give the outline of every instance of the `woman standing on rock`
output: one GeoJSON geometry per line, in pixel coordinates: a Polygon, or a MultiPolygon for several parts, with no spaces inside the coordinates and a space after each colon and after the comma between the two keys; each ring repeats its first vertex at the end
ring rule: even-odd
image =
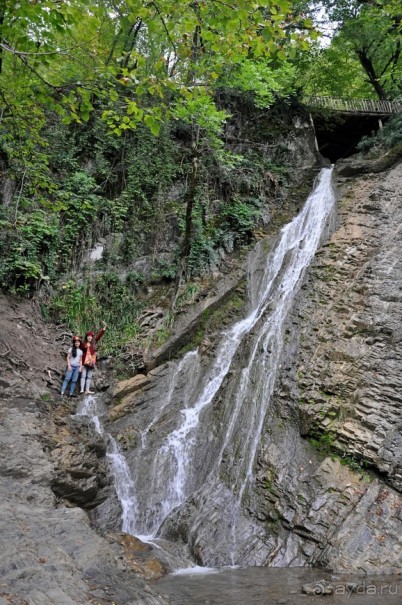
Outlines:
{"type": "Polygon", "coordinates": [[[103,327],[96,336],[92,331],[86,333],[84,341],[81,344],[81,349],[83,354],[82,359],[83,366],[82,367],[80,387],[80,394],[84,393],[89,394],[94,393],[90,389],[93,373],[96,363],[96,344],[103,335],[106,330],[107,326],[105,322],[102,321],[103,327]]]}
{"type": "Polygon", "coordinates": [[[61,395],[63,396],[67,388],[68,384],[71,379],[70,390],[70,397],[74,397],[76,396],[74,392],[78,376],[82,369],[82,360],[83,352],[81,349],[81,338],[78,336],[73,336],[72,342],[72,346],[68,349],[67,358],[67,368],[65,378],[61,390],[61,395]]]}

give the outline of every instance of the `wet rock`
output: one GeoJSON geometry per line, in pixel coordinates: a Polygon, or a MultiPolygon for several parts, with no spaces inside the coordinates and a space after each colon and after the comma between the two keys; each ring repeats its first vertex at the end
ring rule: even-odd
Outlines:
{"type": "Polygon", "coordinates": [[[160,325],[161,327],[164,316],[164,310],[161,308],[153,308],[146,311],[139,317],[138,322],[141,327],[147,329],[147,332],[151,331],[155,331],[160,325]]]}
{"type": "Polygon", "coordinates": [[[361,181],[341,199],[343,221],[333,235],[320,259],[320,267],[312,265],[312,289],[305,306],[310,314],[314,307],[314,313],[302,326],[302,335],[317,351],[313,366],[302,349],[299,364],[304,368],[302,380],[298,381],[300,407],[307,433],[314,431],[319,435],[331,431],[334,446],[358,465],[375,466],[395,489],[402,491],[402,426],[398,409],[401,403],[399,395],[400,389],[399,369],[402,359],[402,349],[398,334],[400,330],[399,309],[401,298],[398,293],[402,287],[402,272],[399,259],[401,237],[394,233],[394,226],[402,219],[399,205],[402,168],[400,164],[382,178],[374,177],[361,181]],[[313,371],[322,375],[320,386],[313,371]]]}
{"type": "MultiPolygon", "coordinates": [[[[195,559],[202,564],[215,565],[227,562],[228,552],[235,553],[236,561],[246,565],[292,566],[317,565],[339,571],[394,572],[400,569],[402,520],[399,487],[401,478],[399,368],[402,362],[399,291],[402,287],[400,255],[402,237],[395,226],[402,223],[400,199],[401,166],[384,175],[359,179],[341,196],[338,221],[335,231],[314,262],[285,329],[285,350],[280,363],[281,371],[265,421],[265,428],[253,467],[256,474],[249,491],[243,494],[244,508],[238,512],[236,498],[230,491],[240,466],[238,437],[249,427],[247,414],[237,410],[235,438],[221,451],[219,444],[225,442],[225,428],[231,425],[234,406],[240,391],[248,404],[247,413],[251,413],[255,401],[252,394],[241,390],[241,376],[245,374],[258,325],[236,355],[219,395],[205,412],[197,436],[201,454],[192,458],[192,478],[206,476],[208,480],[179,507],[171,512],[161,528],[163,537],[187,542],[195,559]],[[220,454],[222,458],[218,477],[212,479],[205,472],[220,454]]],[[[135,407],[132,423],[140,419],[146,427],[158,408],[164,405],[170,384],[165,378],[153,388],[148,409],[135,407]]],[[[170,428],[173,412],[166,412],[158,425],[158,433],[148,437],[155,445],[148,458],[151,465],[170,428]]],[[[186,391],[183,383],[175,391],[176,415],[196,393],[186,391]]],[[[266,250],[261,243],[260,252],[252,263],[251,279],[259,274],[266,259],[266,250]]],[[[258,377],[256,373],[249,376],[251,385],[256,388],[258,377]]],[[[263,363],[267,351],[261,346],[259,352],[263,363]]],[[[130,465],[138,469],[133,451],[130,465]]],[[[201,362],[207,367],[208,355],[201,362]]],[[[194,385],[198,381],[189,371],[194,385]]],[[[252,297],[256,295],[251,282],[252,297]]]]}
{"type": "MultiPolygon", "coordinates": [[[[166,601],[151,590],[133,569],[122,564],[122,547],[116,543],[111,544],[92,529],[86,512],[70,503],[68,507],[57,501],[51,488],[60,460],[49,455],[60,437],[63,450],[75,440],[77,427],[71,426],[68,417],[62,415],[63,407],[58,408],[54,419],[52,406],[43,405],[41,410],[29,400],[14,399],[1,405],[0,440],[0,530],[2,538],[0,556],[1,593],[9,603],[31,603],[37,605],[48,603],[67,603],[74,605],[104,601],[109,603],[112,592],[115,602],[127,603],[132,602],[144,605],[162,605],[166,601]]],[[[74,464],[73,452],[69,450],[64,459],[70,466],[74,464]]],[[[85,472],[85,464],[82,460],[79,466],[85,472]]],[[[96,448],[100,454],[102,448],[95,444],[96,448]]],[[[73,488],[75,479],[69,487],[73,488]]]]}
{"type": "Polygon", "coordinates": [[[99,496],[99,481],[97,476],[90,476],[86,478],[78,477],[66,472],[64,476],[60,477],[56,475],[50,484],[53,491],[57,496],[77,505],[86,508],[91,508],[98,505],[106,498],[106,494],[102,496],[99,496]]]}
{"type": "MultiPolygon", "coordinates": [[[[123,398],[120,403],[112,408],[109,413],[109,418],[111,421],[115,421],[124,416],[130,413],[136,405],[140,403],[139,396],[142,391],[138,390],[131,393],[123,398]]],[[[148,381],[144,384],[148,384],[149,380],[148,381]]]]}
{"type": "Polygon", "coordinates": [[[124,555],[124,560],[127,566],[138,574],[143,578],[149,580],[155,580],[159,579],[168,573],[168,569],[158,558],[152,546],[142,542],[136,537],[126,534],[110,534],[111,537],[123,547],[124,555]]]}
{"type": "Polygon", "coordinates": [[[272,523],[276,516],[277,550],[271,561],[274,565],[293,564],[300,556],[309,563],[342,571],[358,570],[395,572],[400,568],[401,546],[398,538],[402,530],[401,507],[401,437],[399,368],[401,364],[399,291],[402,287],[402,276],[400,260],[401,239],[394,226],[402,221],[400,201],[401,164],[384,175],[366,177],[344,185],[340,196],[338,226],[311,266],[309,276],[289,321],[289,336],[282,373],[278,382],[259,457],[259,481],[255,492],[256,502],[251,508],[256,518],[265,513],[272,523]],[[299,441],[297,431],[311,441],[299,441]],[[286,430],[282,427],[279,418],[286,418],[286,430]],[[291,449],[293,462],[287,452],[291,449]]]}
{"type": "Polygon", "coordinates": [[[336,167],[336,173],[342,177],[351,177],[368,173],[378,173],[383,172],[391,168],[395,163],[399,161],[402,156],[402,145],[397,145],[386,152],[380,157],[374,158],[370,158],[359,155],[354,156],[338,161],[336,167]]]}
{"type": "Polygon", "coordinates": [[[7,389],[11,387],[12,386],[12,382],[4,379],[0,378],[0,387],[3,389],[7,389]]]}
{"type": "MultiPolygon", "coordinates": [[[[206,291],[204,296],[181,315],[176,316],[168,341],[156,350],[152,351],[148,351],[145,360],[145,365],[148,372],[159,366],[168,360],[173,358],[180,350],[189,345],[204,319],[206,314],[212,314],[226,303],[239,287],[244,286],[245,272],[243,267],[237,267],[235,271],[231,271],[229,275],[222,275],[214,284],[213,290],[206,291]]],[[[222,324],[230,318],[226,317],[221,319],[222,324]]],[[[237,313],[240,316],[239,310],[238,308],[237,313]]]]}
{"type": "Polygon", "coordinates": [[[302,587],[302,592],[305,594],[317,596],[330,595],[334,593],[334,589],[331,583],[324,579],[318,581],[310,583],[304,584],[302,587]]]}
{"type": "MultiPolygon", "coordinates": [[[[46,435],[46,442],[54,462],[54,473],[50,483],[52,490],[58,497],[76,505],[88,509],[98,505],[107,497],[103,489],[108,483],[105,459],[106,451],[106,444],[103,437],[93,432],[92,426],[79,419],[73,419],[69,422],[60,416],[55,416],[53,428],[49,426],[46,435]]],[[[65,403],[62,409],[67,408],[65,403]]]]}
{"type": "Polygon", "coordinates": [[[203,355],[204,354],[211,348],[212,344],[211,340],[208,338],[204,338],[200,344],[198,348],[198,351],[200,355],[203,355]]]}

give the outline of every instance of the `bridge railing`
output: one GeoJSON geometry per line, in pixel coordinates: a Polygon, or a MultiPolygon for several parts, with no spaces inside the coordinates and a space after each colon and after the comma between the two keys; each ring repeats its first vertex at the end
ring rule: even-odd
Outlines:
{"type": "Polygon", "coordinates": [[[305,105],[312,107],[327,109],[344,112],[379,114],[396,114],[402,111],[402,102],[398,101],[374,100],[354,99],[350,99],[326,97],[310,97],[304,100],[305,105]]]}

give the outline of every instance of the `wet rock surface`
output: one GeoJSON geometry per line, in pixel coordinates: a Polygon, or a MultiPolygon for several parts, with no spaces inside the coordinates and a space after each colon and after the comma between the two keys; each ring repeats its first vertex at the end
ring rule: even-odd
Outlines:
{"type": "Polygon", "coordinates": [[[312,583],[304,584],[302,588],[302,592],[306,594],[313,595],[329,595],[334,593],[334,589],[331,583],[324,579],[312,583]]]}
{"type": "Polygon", "coordinates": [[[258,461],[257,480],[252,509],[255,516],[264,522],[270,535],[276,535],[277,552],[270,559],[270,565],[290,565],[308,563],[340,570],[372,571],[379,570],[390,572],[400,570],[402,565],[401,450],[401,404],[400,291],[402,287],[400,264],[402,209],[400,192],[402,169],[400,164],[381,176],[370,175],[351,181],[339,180],[340,193],[338,225],[328,242],[323,246],[312,265],[287,329],[287,346],[282,365],[282,373],[269,416],[258,461]]]}
{"type": "Polygon", "coordinates": [[[343,177],[351,177],[371,173],[378,173],[383,172],[393,167],[402,157],[402,146],[400,143],[384,153],[379,157],[373,157],[371,158],[362,154],[357,154],[346,159],[340,160],[337,164],[337,173],[343,177]]]}
{"type": "Polygon", "coordinates": [[[371,176],[357,181],[343,193],[340,203],[340,225],[320,254],[311,271],[311,289],[307,300],[301,311],[301,337],[306,344],[301,347],[299,359],[297,388],[305,434],[326,435],[335,449],[358,463],[374,468],[394,488],[402,492],[402,438],[401,391],[402,331],[401,314],[402,292],[402,266],[401,262],[402,236],[400,232],[402,221],[402,164],[380,179],[371,176]]]}

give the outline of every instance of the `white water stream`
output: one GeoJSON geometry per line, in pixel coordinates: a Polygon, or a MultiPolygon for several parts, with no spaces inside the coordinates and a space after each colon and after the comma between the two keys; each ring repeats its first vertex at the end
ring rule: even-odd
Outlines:
{"type": "MultiPolygon", "coordinates": [[[[115,482],[115,489],[122,508],[122,531],[130,534],[134,533],[135,512],[137,507],[135,488],[127,462],[120,450],[116,441],[110,434],[107,434],[108,443],[108,447],[106,456],[110,462],[115,482]]],[[[96,397],[89,395],[84,398],[77,411],[76,416],[81,416],[88,417],[94,425],[95,431],[101,435],[106,435],[100,420],[100,417],[106,410],[99,410],[99,404],[96,397]]]]}
{"type": "MultiPolygon", "coordinates": [[[[153,538],[168,515],[183,503],[187,497],[208,482],[218,485],[221,465],[226,464],[226,476],[230,478],[230,488],[234,496],[232,515],[231,531],[233,535],[243,496],[253,477],[253,466],[278,372],[284,343],[284,327],[295,297],[302,283],[304,275],[316,252],[333,213],[335,197],[331,182],[332,169],[323,169],[312,192],[299,215],[283,228],[276,244],[267,256],[263,271],[252,271],[249,282],[250,304],[248,315],[223,333],[213,361],[205,372],[198,351],[189,352],[178,364],[172,364],[167,393],[157,412],[141,431],[141,444],[128,464],[111,437],[108,456],[111,462],[116,484],[116,491],[123,509],[123,531],[153,538]],[[226,427],[218,442],[204,443],[214,437],[207,434],[202,419],[219,393],[224,380],[228,378],[234,357],[247,344],[241,356],[243,369],[237,373],[235,394],[225,414],[226,427]],[[178,414],[176,427],[168,432],[157,447],[150,445],[150,433],[172,406],[177,406],[179,399],[183,403],[178,414]],[[202,473],[195,473],[194,469],[202,467],[199,458],[204,452],[206,463],[202,473]],[[212,447],[218,454],[208,458],[212,447]]],[[[91,417],[98,432],[102,432],[99,419],[91,409],[90,403],[79,412],[91,417]]]]}

